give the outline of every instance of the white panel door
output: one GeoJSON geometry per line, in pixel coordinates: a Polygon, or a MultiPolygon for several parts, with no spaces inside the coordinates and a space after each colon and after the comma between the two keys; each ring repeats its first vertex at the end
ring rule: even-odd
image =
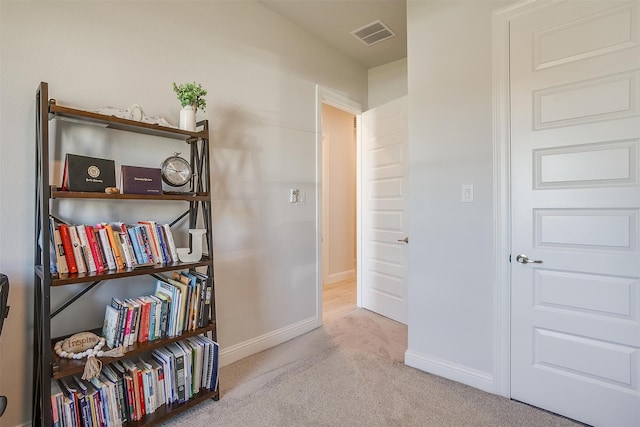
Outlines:
{"type": "Polygon", "coordinates": [[[408,316],[407,299],[407,208],[408,204],[407,155],[407,96],[362,113],[361,186],[361,269],[361,301],[364,308],[405,324],[408,316]]]}
{"type": "Polygon", "coordinates": [[[510,39],[511,99],[512,276],[511,397],[595,426],[640,426],[640,198],[639,175],[640,151],[640,2],[569,1],[552,4],[512,20],[510,39]],[[525,254],[531,263],[518,262],[516,256],[525,254]]]}

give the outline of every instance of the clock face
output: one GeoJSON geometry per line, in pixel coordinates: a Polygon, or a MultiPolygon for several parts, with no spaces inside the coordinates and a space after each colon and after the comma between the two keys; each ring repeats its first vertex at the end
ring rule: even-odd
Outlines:
{"type": "Polygon", "coordinates": [[[161,168],[163,181],[169,185],[177,187],[182,186],[188,183],[192,176],[192,170],[190,164],[183,158],[177,156],[173,156],[166,159],[162,164],[161,168]]]}

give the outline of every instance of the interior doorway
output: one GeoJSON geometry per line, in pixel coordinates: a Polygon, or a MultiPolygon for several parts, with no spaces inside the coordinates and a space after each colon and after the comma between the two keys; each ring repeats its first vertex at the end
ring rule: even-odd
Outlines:
{"type": "Polygon", "coordinates": [[[336,106],[322,102],[321,122],[322,144],[322,219],[322,262],[321,266],[323,319],[338,317],[355,308],[357,304],[357,281],[356,277],[357,265],[357,145],[358,138],[357,116],[336,106]]]}

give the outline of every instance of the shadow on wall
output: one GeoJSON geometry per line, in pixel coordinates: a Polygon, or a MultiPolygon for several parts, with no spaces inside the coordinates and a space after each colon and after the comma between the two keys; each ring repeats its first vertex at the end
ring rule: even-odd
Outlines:
{"type": "MultiPolygon", "coordinates": [[[[212,209],[214,236],[214,260],[216,275],[216,296],[218,300],[217,314],[221,325],[229,325],[240,322],[259,322],[262,317],[259,308],[260,293],[262,289],[265,251],[268,247],[265,236],[266,219],[264,214],[266,207],[266,189],[262,174],[263,149],[256,135],[264,124],[259,116],[237,106],[218,107],[213,115],[216,119],[210,132],[211,144],[211,175],[212,209]]],[[[226,338],[223,330],[218,338],[223,346],[226,338]]]]}

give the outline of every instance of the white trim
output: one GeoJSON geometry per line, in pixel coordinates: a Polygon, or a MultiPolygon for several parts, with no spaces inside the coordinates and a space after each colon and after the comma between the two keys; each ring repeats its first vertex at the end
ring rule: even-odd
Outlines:
{"type": "Polygon", "coordinates": [[[317,85],[317,90],[320,107],[323,102],[334,107],[357,116],[362,113],[362,106],[357,102],[350,99],[339,92],[329,88],[317,85]]]}
{"type": "Polygon", "coordinates": [[[317,267],[322,270],[322,279],[319,285],[324,286],[329,279],[329,260],[328,249],[330,246],[330,229],[331,225],[328,218],[331,207],[330,199],[327,194],[331,184],[331,177],[328,170],[328,165],[324,160],[330,158],[331,152],[331,137],[329,133],[325,133],[321,126],[320,130],[322,143],[321,149],[322,167],[320,174],[322,185],[321,203],[320,204],[322,215],[320,219],[321,229],[321,239],[322,263],[317,267]]]}
{"type": "Polygon", "coordinates": [[[473,369],[447,361],[427,356],[413,351],[407,350],[405,353],[405,364],[423,371],[431,373],[487,392],[494,393],[495,386],[494,379],[491,374],[473,369]]]}
{"type": "Polygon", "coordinates": [[[321,318],[316,317],[312,317],[307,319],[280,329],[262,335],[224,349],[220,351],[220,366],[225,366],[239,360],[288,341],[321,326],[321,318]]]}
{"type": "Polygon", "coordinates": [[[510,276],[511,272],[509,259],[511,240],[510,153],[510,138],[509,35],[510,21],[516,17],[566,0],[526,0],[494,11],[492,19],[493,96],[493,211],[494,239],[493,243],[494,265],[493,304],[493,355],[494,389],[489,391],[510,398],[511,365],[510,360],[511,287],[510,276]]]}
{"type": "Polygon", "coordinates": [[[331,274],[325,279],[324,280],[324,285],[330,284],[346,280],[352,279],[356,277],[356,270],[354,269],[350,269],[352,270],[348,270],[341,272],[331,274]]]}
{"type": "Polygon", "coordinates": [[[362,114],[358,114],[356,117],[356,189],[357,192],[356,201],[356,267],[357,292],[356,305],[358,307],[362,307],[362,289],[361,278],[363,277],[362,266],[362,209],[362,136],[362,114]]]}
{"type": "MultiPolygon", "coordinates": [[[[322,208],[322,103],[326,104],[355,115],[357,126],[356,148],[358,157],[356,191],[356,210],[357,236],[360,236],[360,199],[361,195],[360,186],[360,162],[359,158],[361,142],[360,137],[360,116],[362,112],[362,106],[355,101],[332,89],[318,85],[316,85],[316,203],[316,259],[317,271],[316,286],[317,312],[318,318],[322,320],[322,286],[323,282],[322,271],[322,217],[323,213],[322,208]]],[[[357,265],[355,270],[360,271],[360,242],[356,238],[357,265]]],[[[360,307],[360,296],[361,288],[360,279],[361,275],[357,273],[357,303],[360,307]]]]}

